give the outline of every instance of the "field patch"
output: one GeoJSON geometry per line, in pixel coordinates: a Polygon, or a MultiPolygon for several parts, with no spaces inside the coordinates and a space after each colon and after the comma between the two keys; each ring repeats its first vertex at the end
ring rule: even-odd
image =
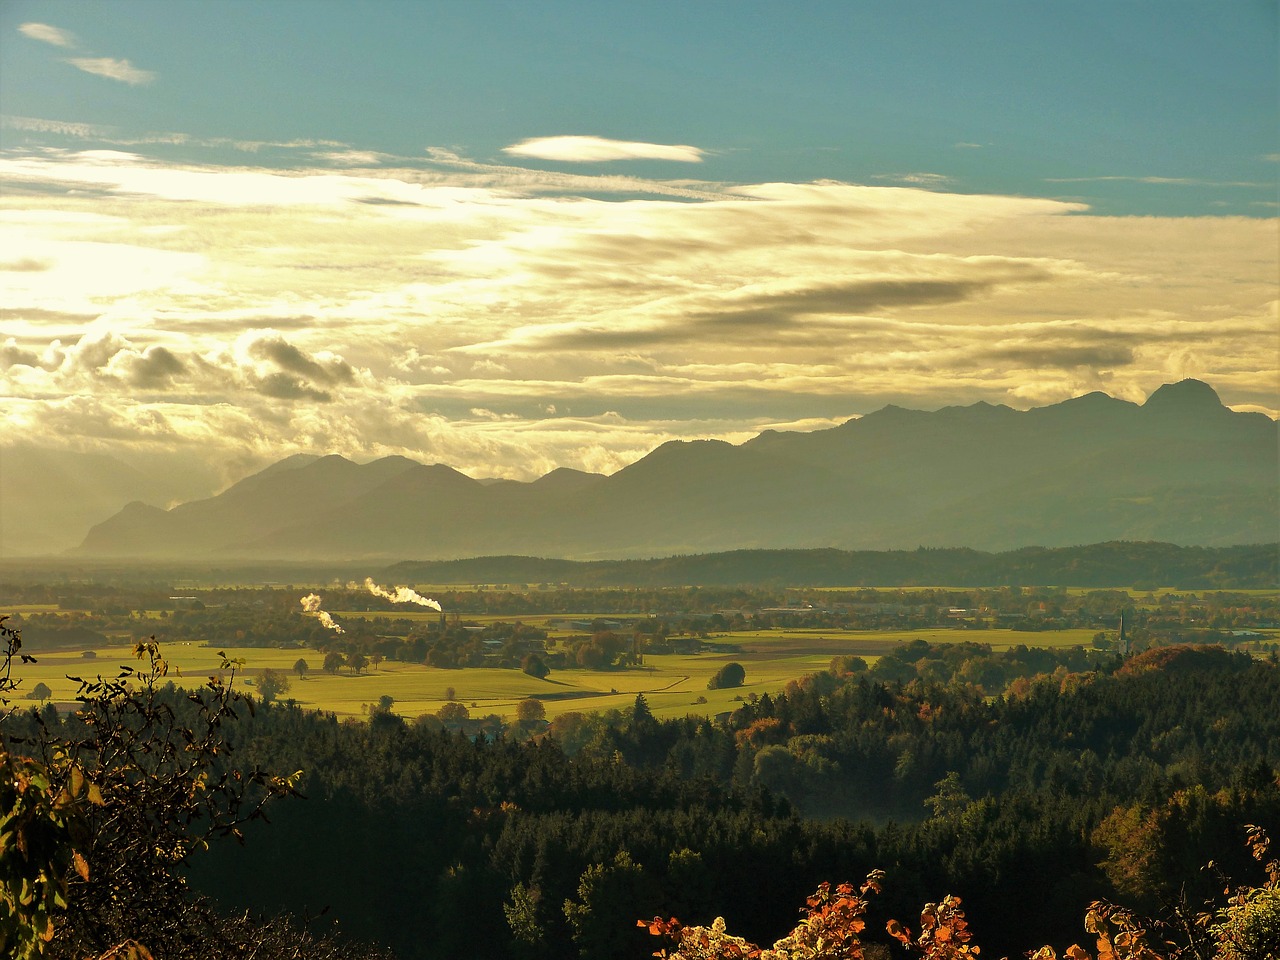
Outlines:
{"type": "MultiPolygon", "coordinates": [[[[630,709],[639,693],[644,695],[655,715],[669,717],[690,714],[710,716],[734,709],[749,694],[776,694],[791,680],[826,669],[833,656],[855,655],[872,663],[904,642],[919,639],[934,643],[977,642],[1001,651],[1018,645],[1058,648],[1091,644],[1091,630],[1036,631],[935,629],[871,631],[776,629],[711,636],[700,654],[646,654],[642,666],[613,671],[594,671],[577,668],[556,670],[541,680],[516,670],[481,667],[452,670],[387,660],[356,675],[344,670],[328,675],[321,668],[326,654],[315,649],[209,646],[188,642],[165,644],[161,650],[171,666],[170,680],[181,686],[198,687],[220,672],[218,650],[245,663],[236,673],[236,681],[246,693],[256,694],[258,679],[266,668],[282,671],[291,687],[277,698],[346,717],[360,718],[384,696],[393,698],[393,712],[410,719],[436,711],[453,695],[475,718],[493,714],[512,719],[520,701],[531,696],[544,702],[549,719],[566,712],[630,709]],[[731,690],[708,690],[707,683],[723,665],[734,660],[745,666],[745,685],[731,690]],[[293,668],[300,658],[309,664],[305,677],[299,677],[293,668]]],[[[116,677],[121,666],[142,668],[129,645],[114,644],[94,650],[41,653],[37,663],[22,666],[18,702],[40,682],[50,687],[52,702],[71,706],[78,684],[67,677],[116,677]]],[[[538,625],[546,619],[538,616],[524,621],[538,625]]],[[[421,618],[439,617],[425,610],[421,618]]],[[[352,619],[369,614],[347,613],[352,619]]]]}

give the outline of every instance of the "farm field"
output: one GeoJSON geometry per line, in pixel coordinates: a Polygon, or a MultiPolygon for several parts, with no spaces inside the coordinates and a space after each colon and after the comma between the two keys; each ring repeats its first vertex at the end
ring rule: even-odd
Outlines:
{"type": "MultiPolygon", "coordinates": [[[[859,655],[871,663],[898,643],[919,638],[933,643],[980,642],[999,650],[1019,645],[1060,648],[1091,643],[1091,630],[1069,630],[1032,633],[998,629],[970,631],[939,628],[909,631],[767,630],[711,636],[703,653],[647,655],[643,666],[619,671],[555,670],[543,681],[515,670],[491,668],[443,669],[388,660],[359,674],[325,674],[320,668],[325,654],[312,649],[216,646],[182,643],[166,644],[162,652],[171,665],[171,678],[179,685],[197,686],[218,669],[218,650],[245,662],[236,679],[251,693],[264,668],[284,671],[292,687],[281,699],[292,699],[304,707],[330,711],[342,717],[360,717],[384,695],[394,697],[393,711],[409,719],[440,709],[448,689],[477,716],[496,714],[511,719],[520,700],[533,696],[543,701],[550,719],[567,712],[629,708],[642,692],[656,716],[712,715],[733,709],[739,699],[753,694],[777,693],[788,681],[826,668],[834,655],[859,655]],[[747,674],[744,686],[729,690],[707,690],[707,681],[729,661],[742,662],[747,674]],[[302,680],[292,670],[300,657],[310,665],[302,680]]],[[[55,703],[72,702],[78,685],[67,677],[114,676],[121,665],[140,666],[128,644],[96,649],[92,658],[79,651],[41,652],[37,663],[24,665],[19,696],[41,682],[49,685],[55,703]]],[[[369,614],[349,612],[344,615],[352,619],[369,614]]],[[[527,618],[527,622],[538,623],[545,618],[527,618]]]]}

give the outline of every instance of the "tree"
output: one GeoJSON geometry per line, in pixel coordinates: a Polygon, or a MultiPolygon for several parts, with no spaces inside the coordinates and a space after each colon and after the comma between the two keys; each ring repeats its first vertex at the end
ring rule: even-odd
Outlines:
{"type": "Polygon", "coordinates": [[[517,705],[517,718],[522,723],[531,723],[545,719],[546,713],[545,707],[541,700],[534,698],[526,698],[517,705]]]}
{"type": "Polygon", "coordinates": [[[38,682],[27,695],[27,699],[46,701],[52,697],[52,689],[45,682],[38,682]]]}
{"type": "Polygon", "coordinates": [[[258,690],[263,702],[272,702],[280,695],[288,692],[290,688],[290,682],[283,671],[268,668],[263,670],[258,682],[258,690]]]}
{"type": "Polygon", "coordinates": [[[529,653],[523,658],[521,664],[521,668],[524,673],[539,679],[544,679],[550,674],[550,669],[543,658],[533,653],[529,653]]]}
{"type": "Polygon", "coordinates": [[[839,675],[865,673],[868,668],[867,662],[861,656],[847,655],[841,655],[832,658],[829,668],[832,673],[839,675]]]}
{"type": "Polygon", "coordinates": [[[580,876],[576,900],[565,899],[562,909],[582,956],[587,958],[637,956],[649,951],[642,951],[634,930],[627,929],[627,918],[648,904],[658,901],[656,884],[643,868],[633,860],[625,849],[618,852],[610,864],[592,864],[580,876]]]}
{"type": "MultiPolygon", "coordinates": [[[[148,960],[155,954],[177,960],[251,954],[264,958],[296,956],[307,935],[289,940],[288,924],[271,929],[244,918],[220,918],[204,900],[193,897],[177,867],[214,837],[239,834],[243,823],[260,817],[267,801],[294,793],[299,774],[285,778],[227,767],[226,728],[240,717],[244,697],[231,686],[239,664],[222,654],[221,672],[199,690],[180,693],[165,681],[169,669],[154,639],[134,646],[142,668],[123,667],[113,679],[81,680],[77,698],[81,706],[73,718],[38,712],[5,715],[0,730],[0,820],[11,843],[0,843],[0,943],[6,955],[29,960],[47,954],[72,957],[94,956],[148,960]],[[39,756],[17,757],[8,748],[20,742],[39,756]]],[[[10,664],[21,637],[0,625],[8,646],[0,676],[0,702],[9,690],[10,664]]],[[[337,957],[334,952],[306,950],[307,955],[337,957]]]]}
{"type": "Polygon", "coordinates": [[[304,679],[309,670],[309,666],[306,660],[300,657],[293,666],[293,671],[298,675],[299,679],[304,679]]]}
{"type": "Polygon", "coordinates": [[[736,662],[731,662],[721,667],[708,683],[708,689],[725,689],[741,687],[745,680],[745,670],[741,664],[736,662]]]}
{"type": "Polygon", "coordinates": [[[469,709],[463,704],[455,701],[451,701],[444,704],[437,712],[438,718],[447,724],[452,723],[459,724],[463,721],[469,718],[469,709]]]}
{"type": "Polygon", "coordinates": [[[925,799],[924,805],[932,810],[933,817],[942,817],[962,811],[972,800],[963,788],[957,771],[949,771],[944,778],[934,783],[935,794],[925,799]]]}
{"type": "Polygon", "coordinates": [[[323,664],[323,670],[327,673],[335,675],[345,662],[344,654],[334,651],[326,654],[323,664]]]}

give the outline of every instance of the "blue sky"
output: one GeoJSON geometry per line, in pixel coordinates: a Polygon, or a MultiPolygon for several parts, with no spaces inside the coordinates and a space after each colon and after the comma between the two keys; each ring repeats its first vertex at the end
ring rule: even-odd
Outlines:
{"type": "Polygon", "coordinates": [[[766,428],[819,429],[892,403],[926,409],[981,400],[1024,408],[1099,390],[1139,402],[1163,382],[1198,376],[1235,408],[1280,414],[1277,270],[1277,3],[1257,0],[1202,2],[470,2],[9,0],[0,6],[0,435],[74,449],[217,463],[227,479],[292,453],[403,454],[484,475],[529,478],[561,465],[610,473],[668,439],[718,437],[739,442],[766,428]]]}
{"type": "MultiPolygon", "coordinates": [[[[335,0],[8,2],[3,7],[3,110],[7,114],[105,124],[130,134],[171,131],[241,140],[329,139],[411,157],[430,144],[485,158],[522,139],[565,133],[699,146],[709,151],[699,175],[742,182],[868,179],[921,172],[950,177],[958,190],[1085,198],[1098,210],[1121,213],[1271,213],[1259,204],[1275,200],[1277,137],[1276,3],[1259,1],[1072,3],[711,3],[339,2],[335,0]],[[50,21],[73,34],[83,55],[125,59],[156,78],[138,87],[106,82],[63,63],[63,50],[16,33],[18,24],[50,21]]],[[[631,172],[657,175],[666,172],[637,162],[631,172]]]]}

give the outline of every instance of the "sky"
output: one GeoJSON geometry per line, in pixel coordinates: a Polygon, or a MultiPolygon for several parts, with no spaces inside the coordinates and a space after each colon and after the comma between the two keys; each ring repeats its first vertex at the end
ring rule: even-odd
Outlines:
{"type": "Polygon", "coordinates": [[[361,461],[394,453],[453,466],[475,477],[535,478],[559,466],[611,473],[669,439],[747,439],[764,429],[822,429],[893,403],[922,410],[983,401],[1027,409],[1096,390],[1139,402],[1164,382],[1202,378],[1233,408],[1280,415],[1277,3],[1272,0],[1008,2],[591,2],[7,0],[0,7],[0,442],[114,454],[129,462],[210,464],[224,483],[293,453],[339,453],[361,461]]]}

